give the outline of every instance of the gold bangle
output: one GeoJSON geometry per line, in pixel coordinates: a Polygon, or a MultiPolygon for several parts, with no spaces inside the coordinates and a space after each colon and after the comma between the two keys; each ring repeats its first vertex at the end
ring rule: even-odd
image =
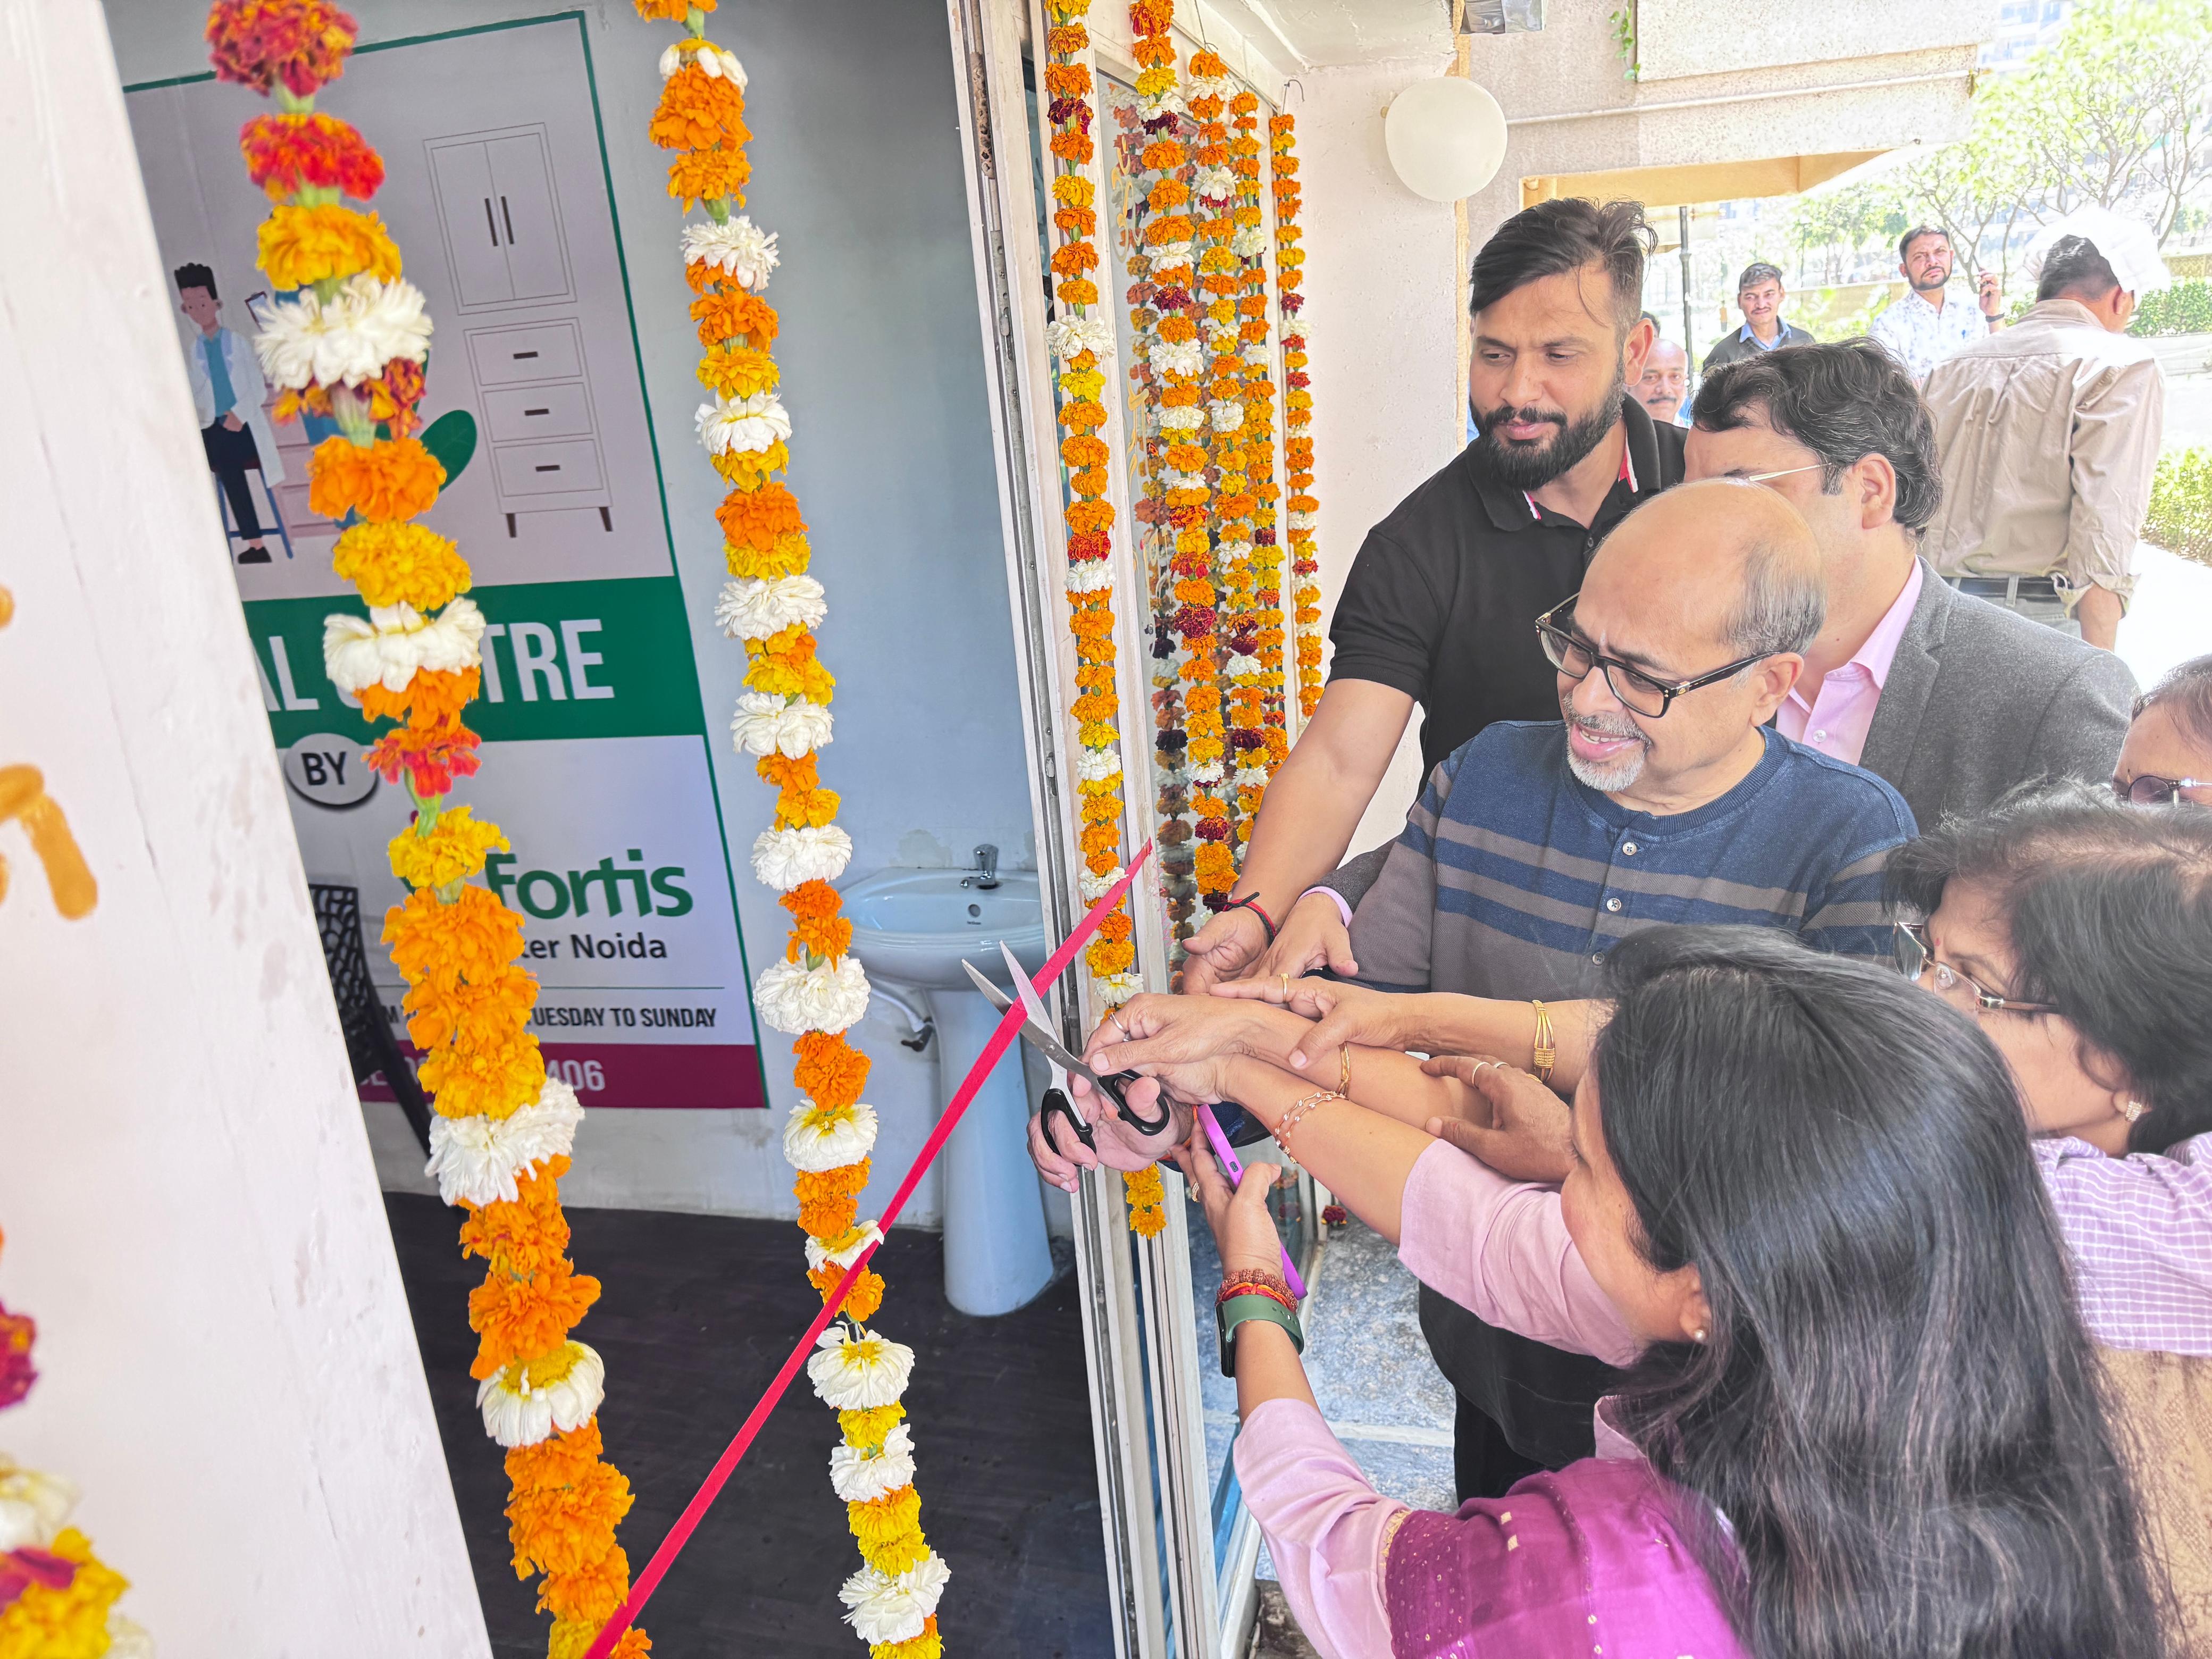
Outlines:
{"type": "Polygon", "coordinates": [[[1531,1002],[1535,1016],[1536,1028],[1532,1047],[1532,1069],[1540,1080],[1549,1083],[1557,1057],[1552,1020],[1545,1004],[1539,1000],[1531,1002]]]}
{"type": "Polygon", "coordinates": [[[1287,1154],[1295,1157],[1289,1144],[1289,1133],[1311,1110],[1328,1102],[1346,1097],[1334,1090],[1322,1090],[1301,1097],[1288,1109],[1272,1133],[1278,1146],[1287,1154]]]}
{"type": "Polygon", "coordinates": [[[1336,1090],[1341,1096],[1349,1097],[1352,1069],[1351,1046],[1347,1042],[1340,1045],[1340,1079],[1336,1090]]]}

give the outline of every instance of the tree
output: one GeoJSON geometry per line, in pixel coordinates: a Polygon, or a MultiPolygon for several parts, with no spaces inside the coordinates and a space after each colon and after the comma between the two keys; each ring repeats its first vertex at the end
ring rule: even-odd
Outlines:
{"type": "MultiPolygon", "coordinates": [[[[2143,212],[2163,244],[2195,186],[2212,173],[2212,0],[2083,0],[2057,40],[2031,56],[2023,70],[1995,88],[1990,113],[2002,120],[2048,186],[2050,217],[2088,202],[2143,212]]],[[[1978,134],[1984,112],[1976,109],[1978,134]]]]}

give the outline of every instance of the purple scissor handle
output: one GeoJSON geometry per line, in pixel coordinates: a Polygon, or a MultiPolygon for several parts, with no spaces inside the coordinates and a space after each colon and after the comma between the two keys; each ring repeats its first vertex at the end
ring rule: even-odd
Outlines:
{"type": "MultiPolygon", "coordinates": [[[[1217,1159],[1222,1165],[1233,1188],[1242,1181],[1243,1168],[1221,1129],[1211,1106],[1202,1105],[1197,1109],[1198,1118],[1206,1133],[1217,1159]]],[[[1285,1278],[1293,1297],[1303,1302],[1306,1295],[1305,1287],[1286,1247],[1279,1246],[1285,1278]]]]}

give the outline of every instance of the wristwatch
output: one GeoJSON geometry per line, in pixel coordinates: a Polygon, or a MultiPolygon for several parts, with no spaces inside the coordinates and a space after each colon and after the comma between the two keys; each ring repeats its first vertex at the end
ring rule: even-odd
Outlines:
{"type": "Polygon", "coordinates": [[[1255,1318],[1279,1325],[1288,1333],[1297,1352],[1304,1353],[1302,1332],[1297,1316],[1269,1297],[1254,1294],[1234,1297],[1216,1305],[1217,1326],[1223,1376],[1234,1377],[1234,1333],[1239,1325],[1255,1318]]]}

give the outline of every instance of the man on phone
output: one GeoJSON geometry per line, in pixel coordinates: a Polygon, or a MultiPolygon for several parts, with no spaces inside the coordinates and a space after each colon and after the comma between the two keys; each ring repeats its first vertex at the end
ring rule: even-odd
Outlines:
{"type": "Polygon", "coordinates": [[[1996,274],[1984,270],[1978,276],[1975,299],[1948,291],[1954,260],[1948,234],[1923,224],[1907,232],[1899,242],[1900,271],[1911,290],[1878,315],[1869,331],[1871,337],[1905,366],[1916,381],[1924,384],[1931,369],[1963,347],[2002,328],[2002,300],[1996,274]]]}

